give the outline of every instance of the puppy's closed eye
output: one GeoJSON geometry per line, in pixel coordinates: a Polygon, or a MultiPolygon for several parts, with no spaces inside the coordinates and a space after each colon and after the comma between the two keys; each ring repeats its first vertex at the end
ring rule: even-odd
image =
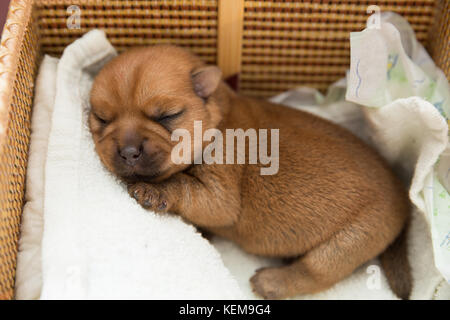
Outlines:
{"type": "Polygon", "coordinates": [[[107,119],[104,117],[100,116],[94,112],[92,113],[94,117],[100,124],[104,126],[110,123],[111,121],[107,119]]]}
{"type": "Polygon", "coordinates": [[[174,113],[163,113],[156,117],[152,117],[151,119],[164,127],[168,130],[169,130],[168,125],[169,127],[170,122],[180,117],[184,112],[184,110],[181,110],[181,111],[174,113]]]}

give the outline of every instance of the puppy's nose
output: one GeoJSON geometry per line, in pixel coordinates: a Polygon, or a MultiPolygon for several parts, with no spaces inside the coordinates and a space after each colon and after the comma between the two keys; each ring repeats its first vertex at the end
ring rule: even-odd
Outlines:
{"type": "Polygon", "coordinates": [[[121,157],[125,160],[128,165],[135,165],[137,161],[138,161],[142,154],[142,146],[138,147],[132,145],[128,145],[123,148],[121,148],[119,153],[121,157]]]}

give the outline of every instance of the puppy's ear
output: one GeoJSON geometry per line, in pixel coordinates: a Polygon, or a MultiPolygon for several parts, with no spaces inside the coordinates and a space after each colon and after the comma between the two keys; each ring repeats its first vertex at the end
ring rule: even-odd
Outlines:
{"type": "Polygon", "coordinates": [[[208,98],[217,88],[221,80],[222,75],[221,71],[218,67],[214,66],[206,66],[194,70],[191,74],[192,81],[195,93],[200,97],[204,99],[208,98]]]}

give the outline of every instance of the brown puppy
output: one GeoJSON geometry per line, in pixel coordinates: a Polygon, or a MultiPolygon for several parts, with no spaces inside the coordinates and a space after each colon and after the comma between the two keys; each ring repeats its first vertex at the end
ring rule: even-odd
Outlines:
{"type": "MultiPolygon", "coordinates": [[[[412,288],[404,234],[410,208],[409,202],[402,186],[379,155],[346,130],[312,115],[274,104],[237,95],[222,82],[220,70],[216,67],[204,65],[199,58],[180,48],[171,46],[155,46],[131,50],[119,56],[106,65],[96,78],[91,93],[91,106],[90,125],[98,154],[107,168],[128,183],[130,193],[142,206],[161,213],[171,211],[200,227],[236,242],[246,251],[254,254],[273,257],[296,257],[293,263],[282,267],[259,269],[251,280],[254,291],[263,297],[275,299],[324,290],[349,275],[359,266],[382,253],[381,260],[392,288],[396,294],[407,299],[412,288]],[[194,120],[202,120],[202,132],[215,127],[225,134],[226,128],[259,129],[279,128],[279,171],[273,175],[260,175],[261,164],[248,164],[248,153],[244,164],[174,164],[170,154],[178,141],[171,141],[171,134],[175,129],[184,128],[194,137],[194,120]]],[[[195,146],[188,157],[194,161],[195,146]]],[[[204,143],[196,148],[206,148],[204,143]]]]}

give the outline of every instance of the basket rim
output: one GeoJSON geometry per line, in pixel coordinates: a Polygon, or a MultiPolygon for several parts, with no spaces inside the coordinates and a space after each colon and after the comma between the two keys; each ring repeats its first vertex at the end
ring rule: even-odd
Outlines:
{"type": "Polygon", "coordinates": [[[14,84],[18,67],[18,63],[22,42],[33,5],[33,0],[15,0],[10,2],[7,17],[1,37],[0,46],[0,150],[2,150],[7,136],[10,106],[14,88],[14,84]]]}

